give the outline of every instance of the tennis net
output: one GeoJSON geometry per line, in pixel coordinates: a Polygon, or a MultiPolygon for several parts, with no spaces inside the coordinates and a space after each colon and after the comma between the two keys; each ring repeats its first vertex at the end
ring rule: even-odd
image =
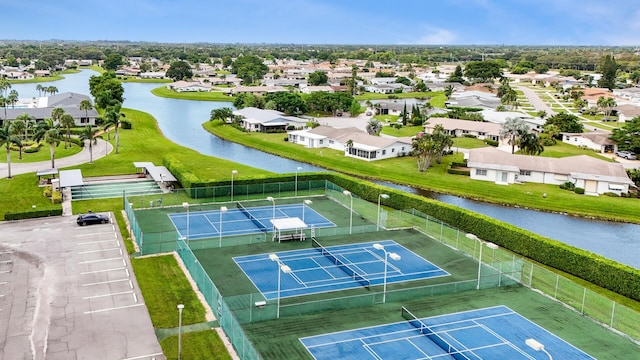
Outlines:
{"type": "Polygon", "coordinates": [[[253,215],[239,202],[237,202],[237,208],[248,218],[263,232],[267,232],[267,227],[261,222],[253,215]]]}
{"type": "Polygon", "coordinates": [[[403,306],[402,309],[402,317],[415,327],[430,340],[449,354],[455,359],[460,360],[482,359],[468,350],[463,353],[445,340],[442,336],[434,332],[423,322],[403,306]]]}
{"type": "Polygon", "coordinates": [[[349,266],[334,255],[327,249],[314,239],[312,237],[312,246],[316,248],[323,255],[329,259],[342,270],[346,273],[351,276],[353,280],[358,282],[362,285],[368,290],[370,286],[370,281],[360,274],[349,267],[349,266]]]}

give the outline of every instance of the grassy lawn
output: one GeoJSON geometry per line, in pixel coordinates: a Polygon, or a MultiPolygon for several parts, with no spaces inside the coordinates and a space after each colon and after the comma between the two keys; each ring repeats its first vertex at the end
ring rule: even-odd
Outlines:
{"type": "MultiPolygon", "coordinates": [[[[435,107],[444,108],[444,104],[446,100],[446,97],[443,92],[410,92],[408,93],[392,94],[399,99],[412,98],[424,98],[431,97],[430,103],[435,107]]],[[[365,93],[365,94],[356,95],[354,99],[358,101],[375,100],[384,100],[389,99],[390,94],[365,93]]]]}
{"type": "Polygon", "coordinates": [[[388,135],[398,137],[408,137],[415,136],[419,131],[424,131],[424,127],[420,126],[404,126],[399,129],[391,126],[382,126],[382,133],[388,135]]]}
{"type": "Polygon", "coordinates": [[[545,146],[544,152],[539,155],[545,157],[559,158],[571,156],[582,155],[586,155],[603,160],[607,161],[612,162],[612,159],[594,151],[585,149],[581,149],[575,146],[565,143],[561,141],[557,141],[555,145],[551,146],[545,146]]]}
{"type": "MultiPolygon", "coordinates": [[[[11,151],[11,163],[24,163],[44,161],[50,161],[51,158],[50,153],[50,148],[48,144],[44,144],[40,146],[38,151],[34,153],[25,153],[23,149],[22,160],[19,157],[19,151],[11,151]]],[[[66,149],[63,141],[59,145],[54,148],[54,155],[55,159],[59,159],[65,157],[76,154],[82,151],[82,148],[72,143],[70,147],[66,149]]],[[[0,152],[0,163],[6,163],[6,149],[0,152]]]]}
{"type": "Polygon", "coordinates": [[[453,147],[458,147],[468,149],[478,148],[485,147],[489,146],[482,140],[476,138],[464,137],[458,137],[453,139],[454,140],[453,147]]]}
{"type": "MultiPolygon", "coordinates": [[[[233,359],[227,351],[222,341],[216,332],[212,330],[187,333],[182,333],[182,359],[205,359],[222,360],[233,359]]],[[[172,336],[164,339],[160,342],[164,355],[169,359],[177,359],[178,355],[178,336],[172,336]]]]}
{"type": "Polygon", "coordinates": [[[374,119],[381,121],[383,123],[394,123],[401,117],[398,115],[374,115],[373,118],[374,119]]]}
{"type": "Polygon", "coordinates": [[[161,86],[152,90],[152,93],[156,96],[168,98],[182,99],[186,100],[209,101],[213,101],[232,102],[233,98],[221,92],[176,92],[172,90],[167,89],[165,86],[161,86]]]}
{"type": "Polygon", "coordinates": [[[282,141],[282,134],[243,133],[229,126],[224,126],[219,122],[207,122],[204,126],[208,130],[223,138],[285,157],[294,159],[344,173],[369,179],[383,180],[429,190],[461,196],[487,202],[581,215],[636,223],[640,222],[640,209],[636,199],[585,196],[562,190],[558,186],[529,183],[521,185],[501,186],[489,182],[472,180],[466,176],[446,174],[447,165],[453,161],[462,161],[462,154],[455,154],[444,158],[442,164],[437,164],[424,173],[418,172],[414,157],[407,157],[388,159],[372,162],[366,162],[344,156],[341,151],[326,149],[307,149],[297,145],[282,141]],[[547,193],[546,198],[541,195],[547,193]]]}

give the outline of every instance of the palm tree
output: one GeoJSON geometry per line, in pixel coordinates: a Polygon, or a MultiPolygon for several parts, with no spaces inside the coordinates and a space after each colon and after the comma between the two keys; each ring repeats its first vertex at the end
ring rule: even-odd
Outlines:
{"type": "Polygon", "coordinates": [[[12,121],[11,121],[9,130],[11,134],[17,137],[20,141],[16,144],[19,148],[19,159],[22,160],[22,150],[23,148],[22,139],[21,139],[24,134],[26,125],[24,121],[20,119],[16,119],[12,121]]]}
{"type": "Polygon", "coordinates": [[[122,117],[126,116],[120,112],[121,108],[121,104],[117,101],[116,105],[110,106],[106,109],[105,116],[105,129],[107,129],[107,134],[111,126],[115,126],[115,153],[118,154],[119,150],[119,131],[120,121],[122,117]]]}
{"type": "Polygon", "coordinates": [[[345,144],[348,150],[348,154],[351,154],[353,149],[354,143],[352,139],[349,139],[345,144]]]}
{"type": "Polygon", "coordinates": [[[88,111],[92,110],[93,109],[93,105],[90,100],[84,99],[79,104],[79,108],[81,111],[85,111],[85,117],[88,121],[88,111]]]}
{"type": "Polygon", "coordinates": [[[414,138],[412,142],[412,153],[417,159],[418,170],[422,172],[426,171],[431,165],[435,155],[435,151],[436,147],[431,134],[426,133],[421,135],[414,138]]]}
{"type": "Polygon", "coordinates": [[[82,130],[82,131],[79,136],[79,138],[83,141],[88,141],[89,148],[90,154],[90,162],[88,163],[92,164],[93,163],[93,159],[92,154],[93,147],[97,142],[98,136],[96,136],[98,129],[96,128],[92,128],[92,126],[88,125],[82,130]]]}
{"type": "Polygon", "coordinates": [[[57,107],[53,109],[51,115],[51,120],[52,120],[54,124],[59,125],[62,117],[65,113],[64,109],[60,107],[57,107]]]}
{"type": "Polygon", "coordinates": [[[542,143],[542,139],[535,134],[526,132],[522,134],[518,140],[518,143],[522,153],[529,155],[540,155],[544,151],[544,147],[542,143]]]}
{"type": "Polygon", "coordinates": [[[6,121],[7,119],[7,107],[9,104],[9,99],[6,97],[2,95],[0,95],[0,106],[4,108],[4,116],[3,121],[6,121]]]}
{"type": "Polygon", "coordinates": [[[62,136],[58,128],[52,128],[47,130],[44,136],[44,141],[49,144],[50,148],[51,168],[55,168],[55,148],[60,142],[62,140],[62,136]]]}
{"type": "Polygon", "coordinates": [[[11,171],[11,144],[15,144],[21,147],[22,144],[19,138],[15,135],[11,133],[10,124],[7,122],[5,122],[4,126],[0,128],[0,146],[4,145],[6,147],[8,178],[12,178],[11,171]]]}
{"type": "Polygon", "coordinates": [[[608,97],[600,96],[597,101],[597,104],[598,108],[602,109],[604,115],[607,120],[609,116],[611,114],[612,108],[616,106],[617,105],[615,99],[611,97],[608,97]]]}
{"type": "Polygon", "coordinates": [[[44,139],[46,132],[51,129],[55,128],[51,119],[44,119],[43,121],[37,122],[33,133],[32,140],[38,142],[44,139]]]}
{"type": "Polygon", "coordinates": [[[69,147],[70,147],[70,141],[71,129],[75,124],[75,119],[70,114],[66,114],[66,113],[62,115],[60,119],[60,126],[66,129],[66,138],[65,149],[69,147]]]}
{"type": "Polygon", "coordinates": [[[57,87],[53,86],[49,86],[46,88],[46,92],[51,94],[52,95],[56,94],[59,90],[58,91],[57,87]]]}
{"type": "Polygon", "coordinates": [[[527,133],[529,129],[525,122],[520,118],[507,118],[500,131],[500,138],[508,138],[508,144],[512,146],[512,154],[515,153],[515,148],[521,135],[527,133]]]}
{"type": "Polygon", "coordinates": [[[27,113],[23,113],[23,114],[18,115],[14,121],[13,122],[19,121],[23,123],[24,125],[23,129],[23,133],[20,137],[24,140],[28,140],[28,132],[35,122],[35,119],[27,113]]]}
{"type": "Polygon", "coordinates": [[[38,91],[39,97],[41,97],[43,92],[44,92],[46,88],[40,84],[39,83],[36,87],[36,91],[38,91]]]}
{"type": "Polygon", "coordinates": [[[453,139],[451,135],[447,133],[444,127],[440,123],[434,127],[434,128],[431,134],[431,137],[434,144],[434,154],[436,162],[440,164],[444,152],[449,150],[453,145],[453,139]]]}
{"type": "Polygon", "coordinates": [[[366,126],[366,130],[369,135],[371,135],[378,136],[380,133],[382,129],[382,123],[378,120],[373,118],[368,121],[368,122],[366,126]]]}
{"type": "Polygon", "coordinates": [[[17,91],[15,90],[11,90],[7,98],[8,102],[12,107],[13,108],[15,108],[15,104],[18,102],[19,96],[17,91]]]}

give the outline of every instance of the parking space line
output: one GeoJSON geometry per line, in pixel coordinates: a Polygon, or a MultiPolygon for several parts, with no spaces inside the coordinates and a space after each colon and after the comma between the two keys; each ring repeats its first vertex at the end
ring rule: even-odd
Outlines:
{"type": "Polygon", "coordinates": [[[12,271],[10,270],[6,270],[4,271],[0,271],[0,274],[10,273],[12,271]]]}
{"type": "Polygon", "coordinates": [[[112,280],[99,282],[84,284],[80,286],[86,287],[87,286],[101,285],[106,284],[119,282],[128,281],[131,283],[131,280],[127,279],[119,279],[117,280],[112,280]]]}
{"type": "Polygon", "coordinates": [[[137,297],[135,293],[131,294],[133,295],[134,301],[136,303],[138,303],[137,297]]]}
{"type": "Polygon", "coordinates": [[[80,274],[82,275],[98,273],[114,271],[119,270],[127,270],[127,276],[129,276],[128,271],[126,268],[120,267],[119,268],[115,268],[109,269],[92,271],[88,272],[81,272],[80,274]]]}
{"type": "Polygon", "coordinates": [[[0,285],[4,285],[8,283],[5,281],[4,282],[0,282],[0,285]]]}
{"type": "Polygon", "coordinates": [[[7,254],[11,254],[14,252],[12,251],[2,251],[1,253],[0,251],[0,255],[7,254]]]}
{"type": "Polygon", "coordinates": [[[76,245],[83,245],[96,244],[101,243],[112,242],[115,240],[102,240],[100,241],[87,242],[79,243],[76,245]]]}
{"type": "Polygon", "coordinates": [[[0,264],[6,264],[14,262],[11,260],[6,260],[4,261],[0,261],[0,264]]]}
{"type": "Polygon", "coordinates": [[[106,261],[121,260],[123,259],[121,257],[117,257],[115,258],[109,258],[105,259],[91,260],[87,261],[79,262],[79,264],[88,264],[100,262],[106,261]]]}
{"type": "Polygon", "coordinates": [[[93,299],[95,298],[108,297],[112,296],[128,294],[133,293],[133,291],[128,291],[124,292],[112,293],[96,295],[91,296],[83,297],[83,300],[93,299]]]}
{"type": "Polygon", "coordinates": [[[143,306],[146,304],[142,303],[137,304],[133,305],[118,307],[111,308],[96,310],[84,312],[84,314],[90,314],[103,312],[115,310],[125,309],[135,307],[143,306]]]}
{"type": "Polygon", "coordinates": [[[121,250],[118,248],[108,248],[110,249],[93,250],[80,252],[77,254],[85,254],[96,253],[104,251],[119,250],[121,250]]]}
{"type": "Polygon", "coordinates": [[[162,353],[157,353],[153,354],[145,355],[133,357],[122,359],[123,360],[137,360],[151,358],[162,355],[165,355],[162,353]]]}
{"type": "Polygon", "coordinates": [[[80,234],[76,234],[75,237],[95,236],[97,235],[104,234],[110,234],[113,232],[111,231],[108,231],[104,232],[98,232],[90,233],[80,234]]]}

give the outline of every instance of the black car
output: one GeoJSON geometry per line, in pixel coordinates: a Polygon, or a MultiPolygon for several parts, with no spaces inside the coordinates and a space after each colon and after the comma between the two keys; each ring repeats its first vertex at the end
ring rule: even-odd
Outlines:
{"type": "Polygon", "coordinates": [[[86,214],[82,214],[78,216],[77,220],[77,224],[82,226],[92,224],[104,224],[109,223],[109,218],[106,216],[101,214],[95,213],[88,213],[86,214]]]}

